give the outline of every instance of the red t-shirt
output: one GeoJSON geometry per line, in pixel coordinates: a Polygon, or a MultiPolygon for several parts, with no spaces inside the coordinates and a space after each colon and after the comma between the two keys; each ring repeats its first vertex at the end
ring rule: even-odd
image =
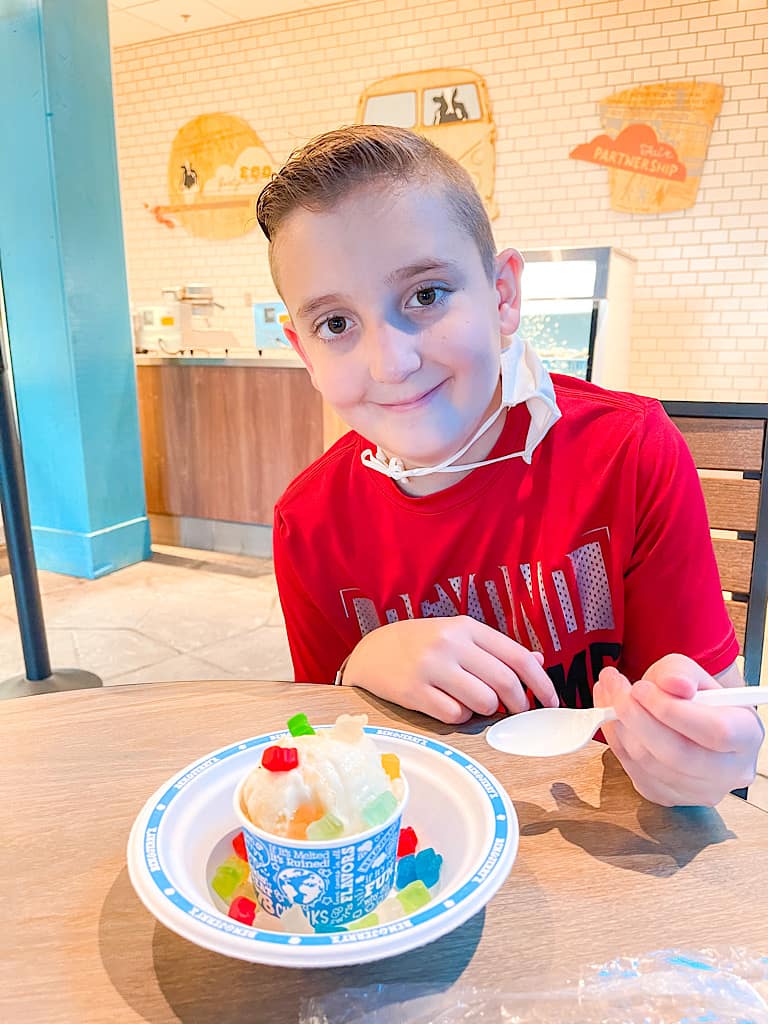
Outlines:
{"type": "MultiPolygon", "coordinates": [[[[274,536],[275,571],[297,681],[329,682],[363,635],[380,625],[411,617],[471,615],[544,655],[544,666],[566,705],[587,706],[600,668],[613,663],[634,682],[655,660],[671,652],[687,654],[713,675],[728,667],[738,655],[738,642],[724,606],[698,475],[685,443],[656,400],[602,389],[574,378],[552,375],[562,416],[535,450],[531,466],[518,458],[479,468],[449,488],[425,497],[406,496],[392,480],[360,464],[360,453],[370,444],[351,431],[292,482],[276,505],[274,536]]],[[[503,431],[489,457],[522,449],[530,420],[526,405],[508,411],[503,431]]]]}

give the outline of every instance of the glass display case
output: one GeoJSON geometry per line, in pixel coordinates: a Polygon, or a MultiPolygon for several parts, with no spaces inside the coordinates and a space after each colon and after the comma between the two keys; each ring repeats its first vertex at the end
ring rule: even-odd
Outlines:
{"type": "Polygon", "coordinates": [[[635,260],[620,250],[609,247],[524,250],[525,267],[523,271],[520,332],[534,347],[548,370],[579,377],[604,387],[622,390],[628,388],[632,310],[632,294],[635,260]]]}

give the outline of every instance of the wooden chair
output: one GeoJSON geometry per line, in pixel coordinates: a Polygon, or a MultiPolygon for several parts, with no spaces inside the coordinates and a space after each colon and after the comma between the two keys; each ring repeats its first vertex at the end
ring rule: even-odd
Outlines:
{"type": "Polygon", "coordinates": [[[700,474],[723,591],[727,593],[726,605],[737,634],[744,659],[744,674],[747,685],[759,685],[768,599],[768,404],[731,403],[707,403],[664,401],[664,408],[685,438],[700,474]],[[718,536],[718,531],[730,531],[730,537],[718,536]]]}
{"type": "MultiPolygon", "coordinates": [[[[747,685],[759,685],[764,642],[768,599],[768,403],[710,403],[664,401],[663,406],[686,440],[700,474],[720,577],[729,615],[734,625],[744,660],[744,677],[747,685]],[[729,536],[723,537],[719,531],[729,531],[729,536]]],[[[747,789],[733,791],[746,798],[747,789]]]]}

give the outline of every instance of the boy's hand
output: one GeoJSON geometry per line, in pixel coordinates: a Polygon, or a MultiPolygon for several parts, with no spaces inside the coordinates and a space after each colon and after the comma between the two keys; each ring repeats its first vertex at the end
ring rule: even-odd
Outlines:
{"type": "Polygon", "coordinates": [[[714,806],[731,790],[749,785],[755,779],[757,754],[764,736],[762,723],[754,710],[740,707],[710,707],[694,703],[690,700],[698,689],[718,688],[720,684],[694,661],[682,655],[673,654],[660,659],[647,670],[642,679],[633,685],[614,668],[604,668],[594,688],[595,706],[614,706],[618,719],[603,726],[604,736],[631,779],[636,790],[648,800],[664,806],[714,806]]]}
{"type": "Polygon", "coordinates": [[[527,710],[530,705],[523,686],[528,687],[545,706],[558,706],[559,700],[552,683],[542,666],[542,658],[493,628],[468,616],[404,620],[379,627],[366,635],[354,649],[345,667],[342,681],[346,685],[357,685],[376,695],[410,709],[423,712],[446,723],[457,724],[466,721],[475,713],[486,717],[497,712],[500,700],[511,713],[527,710]]]}

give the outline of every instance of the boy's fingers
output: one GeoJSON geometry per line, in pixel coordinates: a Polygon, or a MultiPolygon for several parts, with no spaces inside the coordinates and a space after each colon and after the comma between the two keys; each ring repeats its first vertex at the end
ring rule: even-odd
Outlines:
{"type": "Polygon", "coordinates": [[[560,702],[554,686],[535,654],[502,633],[483,623],[471,620],[474,624],[472,636],[476,644],[485,651],[497,658],[511,669],[522,683],[532,691],[544,707],[558,707],[560,702]]]}
{"type": "Polygon", "coordinates": [[[421,706],[415,709],[423,712],[447,724],[460,724],[469,720],[473,716],[473,711],[447,693],[435,686],[428,686],[421,706]]]}
{"type": "Polygon", "coordinates": [[[486,666],[476,664],[474,669],[464,662],[460,665],[453,665],[442,674],[439,680],[435,680],[434,684],[464,706],[480,715],[487,717],[496,713],[500,697],[493,684],[482,671],[486,666]]]}
{"type": "Polygon", "coordinates": [[[706,670],[687,656],[679,654],[672,654],[663,657],[649,667],[643,674],[643,678],[652,682],[659,688],[672,695],[680,698],[689,699],[700,689],[710,689],[719,685],[706,670]]]}
{"type": "Polygon", "coordinates": [[[484,683],[489,692],[493,692],[495,700],[493,710],[480,712],[488,714],[495,712],[499,698],[509,713],[518,713],[529,709],[529,699],[516,673],[496,657],[476,645],[472,645],[462,654],[461,667],[484,683]]]}
{"type": "MultiPolygon", "coordinates": [[[[649,682],[635,684],[631,697],[622,708],[621,725],[631,739],[631,745],[638,753],[635,760],[651,774],[668,776],[686,780],[686,790],[690,790],[696,780],[709,777],[713,770],[713,758],[720,757],[720,772],[730,765],[731,758],[706,747],[694,741],[648,711],[639,699],[644,687],[654,687],[649,682]]],[[[691,704],[678,698],[667,698],[678,704],[691,704]]]]}
{"type": "Polygon", "coordinates": [[[621,700],[622,696],[630,692],[631,686],[628,680],[614,667],[610,666],[603,669],[600,673],[593,689],[593,702],[596,707],[615,707],[616,702],[621,700]]]}
{"type": "Polygon", "coordinates": [[[654,719],[702,747],[719,753],[738,752],[746,748],[758,734],[760,728],[757,718],[749,708],[710,707],[688,700],[672,696],[647,680],[640,680],[633,688],[633,697],[654,719]]]}

